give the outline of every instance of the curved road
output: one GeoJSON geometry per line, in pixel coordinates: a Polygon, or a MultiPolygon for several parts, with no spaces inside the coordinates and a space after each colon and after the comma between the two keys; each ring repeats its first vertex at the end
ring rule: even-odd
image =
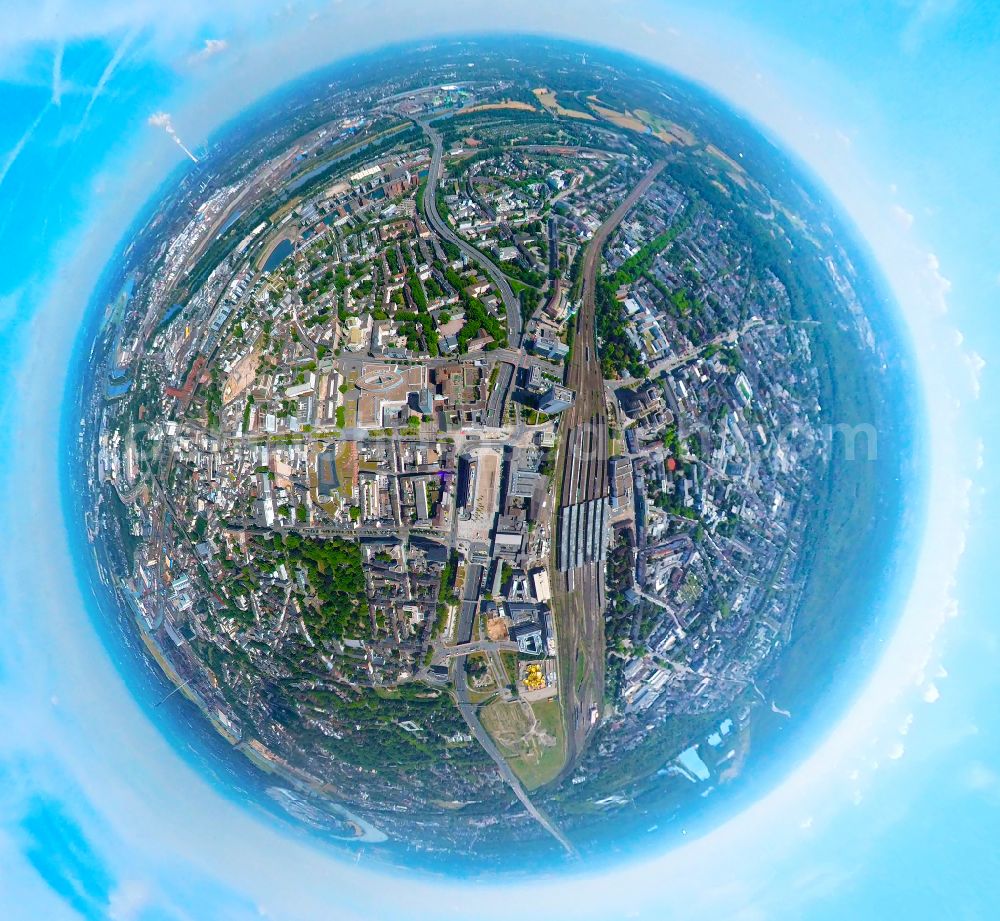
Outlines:
{"type": "MultiPolygon", "coordinates": [[[[479,719],[476,706],[471,700],[466,671],[467,653],[452,658],[450,673],[454,684],[457,706],[473,735],[485,751],[495,763],[501,776],[534,819],[562,845],[570,855],[576,856],[575,848],[565,835],[544,812],[533,804],[522,784],[479,719]]],[[[471,643],[477,609],[483,570],[481,566],[474,564],[468,568],[457,633],[458,644],[465,646],[471,643]]]]}
{"type": "MultiPolygon", "coordinates": [[[[576,856],[576,850],[570,841],[547,815],[532,802],[526,790],[481,722],[476,708],[469,696],[469,685],[465,672],[466,654],[451,659],[451,675],[459,712],[483,749],[493,760],[500,774],[534,820],[562,845],[571,856],[576,856]]],[[[458,642],[463,645],[471,643],[479,600],[479,592],[484,568],[474,564],[469,567],[466,577],[462,609],[458,624],[458,642]]]]}
{"type": "MultiPolygon", "coordinates": [[[[521,344],[522,324],[519,300],[515,295],[506,276],[495,263],[453,231],[437,211],[437,190],[443,158],[443,146],[440,133],[427,122],[417,122],[432,143],[432,159],[423,198],[423,211],[428,224],[437,235],[455,245],[472,261],[480,266],[498,287],[505,306],[509,348],[519,349],[521,344]]],[[[572,855],[576,853],[572,843],[544,812],[532,803],[526,791],[495,743],[482,725],[470,698],[465,669],[466,655],[460,655],[452,659],[452,673],[458,708],[477,741],[496,764],[498,770],[530,815],[572,855]]],[[[473,580],[468,580],[466,597],[463,601],[459,629],[459,643],[470,643],[480,575],[476,580],[475,597],[469,598],[469,589],[473,580]]],[[[497,390],[501,392],[509,388],[513,373],[497,390]]]]}
{"type": "Polygon", "coordinates": [[[492,739],[481,724],[476,713],[476,706],[470,701],[465,669],[466,656],[454,658],[452,671],[458,708],[473,734],[482,747],[495,763],[499,772],[532,817],[562,845],[570,855],[576,856],[575,848],[565,835],[530,799],[523,786],[492,739]]]}
{"type": "Polygon", "coordinates": [[[468,258],[482,267],[499,289],[505,306],[508,331],[508,346],[515,349],[520,348],[522,329],[520,301],[515,295],[505,274],[492,260],[453,231],[437,211],[437,189],[443,157],[443,147],[440,133],[428,122],[416,122],[428,136],[432,145],[432,158],[423,199],[423,211],[428,224],[436,234],[457,246],[468,258]]]}

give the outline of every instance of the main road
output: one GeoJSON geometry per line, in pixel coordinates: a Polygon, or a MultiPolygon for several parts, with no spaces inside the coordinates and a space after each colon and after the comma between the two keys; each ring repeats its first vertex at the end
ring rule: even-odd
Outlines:
{"type": "Polygon", "coordinates": [[[521,343],[522,325],[520,302],[514,293],[506,275],[492,260],[453,231],[437,211],[437,191],[443,160],[443,145],[441,135],[429,121],[417,121],[432,143],[432,157],[423,198],[424,215],[431,229],[440,237],[454,244],[472,261],[480,266],[498,287],[505,307],[508,332],[508,343],[511,348],[518,349],[521,343]]]}
{"type": "MultiPolygon", "coordinates": [[[[496,765],[501,776],[524,806],[527,812],[572,855],[576,854],[574,846],[548,815],[532,802],[522,784],[479,719],[476,705],[471,700],[466,671],[467,652],[452,658],[451,671],[458,708],[475,738],[496,765]]],[[[461,645],[467,647],[471,642],[480,593],[483,567],[473,564],[468,567],[457,638],[461,645]]]]}
{"type": "Polygon", "coordinates": [[[553,604],[558,633],[560,692],[567,742],[567,756],[563,777],[572,770],[596,722],[604,696],[605,648],[604,632],[606,517],[608,489],[608,423],[604,379],[598,355],[595,331],[596,292],[603,248],[608,238],[661,172],[666,162],[656,162],[587,243],[582,270],[582,300],[565,384],[577,393],[573,405],[563,412],[559,425],[560,437],[555,482],[559,484],[557,516],[559,531],[553,549],[559,571],[554,583],[553,604]]]}

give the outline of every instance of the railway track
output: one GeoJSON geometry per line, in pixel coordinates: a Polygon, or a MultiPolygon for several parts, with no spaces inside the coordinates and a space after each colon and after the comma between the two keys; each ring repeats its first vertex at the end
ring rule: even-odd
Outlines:
{"type": "Polygon", "coordinates": [[[597,352],[595,325],[597,280],[606,241],[663,170],[666,161],[658,161],[646,172],[627,197],[601,225],[588,244],[584,255],[582,301],[565,385],[577,393],[573,405],[564,412],[560,425],[560,439],[556,478],[559,488],[557,514],[558,528],[555,548],[556,576],[553,599],[558,635],[560,671],[560,695],[567,738],[567,757],[562,776],[571,772],[597,721],[604,693],[604,649],[605,563],[609,487],[608,476],[608,416],[603,374],[597,352]]]}

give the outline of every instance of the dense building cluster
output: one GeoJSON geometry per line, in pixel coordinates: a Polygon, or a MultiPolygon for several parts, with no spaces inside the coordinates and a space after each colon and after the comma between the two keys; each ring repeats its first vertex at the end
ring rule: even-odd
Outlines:
{"type": "MultiPolygon", "coordinates": [[[[626,786],[663,775],[687,787],[738,769],[742,733],[774,672],[802,609],[830,457],[826,414],[832,358],[816,354],[817,330],[831,319],[803,308],[803,283],[780,266],[794,221],[766,223],[760,208],[781,208],[738,159],[653,107],[650,95],[568,70],[558,87],[541,67],[515,75],[496,61],[459,82],[437,67],[352,86],[291,111],[286,122],[219,156],[136,241],[137,261],[104,320],[90,413],[93,503],[89,524],[106,535],[97,557],[161,665],[231,742],[285,779],[275,801],[314,824],[339,821],[323,797],[355,813],[355,834],[372,842],[387,834],[432,851],[501,835],[525,841],[556,827],[625,803],[626,786]],[[599,629],[581,645],[572,612],[585,567],[597,565],[599,588],[585,607],[599,629]],[[602,692],[588,712],[571,713],[569,681],[602,692]],[[563,423],[591,404],[595,428],[563,423]],[[628,772],[626,752],[658,752],[628,772]],[[580,481],[580,498],[562,494],[562,484],[580,481]]],[[[844,306],[835,317],[863,349],[875,345],[841,257],[824,270],[844,306]]]]}

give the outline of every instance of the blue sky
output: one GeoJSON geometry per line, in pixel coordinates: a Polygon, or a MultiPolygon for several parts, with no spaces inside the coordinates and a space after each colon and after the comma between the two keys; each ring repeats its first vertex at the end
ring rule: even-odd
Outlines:
{"type": "Polygon", "coordinates": [[[1000,827],[1000,717],[996,715],[1000,645],[991,578],[998,538],[996,369],[1000,363],[1000,177],[1000,125],[993,96],[1000,81],[1000,13],[993,4],[946,0],[671,4],[652,2],[501,3],[218,3],[140,3],[51,3],[0,10],[0,283],[0,417],[7,431],[0,581],[0,908],[4,918],[270,918],[509,917],[531,909],[551,918],[989,918],[1000,910],[995,828],[1000,827]],[[407,36],[416,27],[430,31],[508,29],[564,34],[632,50],[692,76],[747,113],[819,176],[864,234],[893,289],[914,344],[930,420],[930,501],[916,579],[896,633],[847,716],[777,789],[704,839],[615,872],[496,890],[379,877],[287,839],[223,797],[178,756],[137,706],[92,627],[74,579],[58,500],[57,425],[67,358],[89,291],[133,214],[184,154],[148,118],[166,110],[189,147],[271,87],[345,53],[407,36]]]}

